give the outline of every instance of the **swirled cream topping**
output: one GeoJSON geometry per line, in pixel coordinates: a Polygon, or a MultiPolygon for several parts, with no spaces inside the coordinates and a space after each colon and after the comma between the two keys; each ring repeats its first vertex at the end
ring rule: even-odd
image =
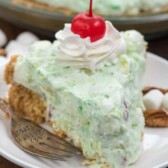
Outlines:
{"type": "Polygon", "coordinates": [[[57,40],[58,44],[57,51],[58,55],[56,59],[56,61],[65,66],[71,66],[79,68],[88,68],[92,70],[93,71],[99,67],[100,63],[107,59],[112,59],[121,54],[125,52],[126,48],[125,42],[121,35],[120,34],[109,21],[106,21],[106,31],[105,36],[101,39],[93,43],[92,44],[89,37],[84,39],[83,39],[78,35],[71,32],[71,24],[65,24],[65,25],[64,29],[59,31],[56,35],[57,40]]]}

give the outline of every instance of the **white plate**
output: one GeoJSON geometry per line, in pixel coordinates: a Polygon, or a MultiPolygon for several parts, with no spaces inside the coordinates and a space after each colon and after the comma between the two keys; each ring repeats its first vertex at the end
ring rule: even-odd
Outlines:
{"type": "MultiPolygon", "coordinates": [[[[83,168],[81,165],[81,158],[74,158],[69,160],[65,162],[60,162],[47,159],[40,158],[26,153],[18,148],[11,140],[7,126],[7,122],[3,118],[0,112],[0,131],[1,135],[0,146],[0,154],[9,160],[23,167],[32,168],[83,168]]],[[[131,167],[140,168],[155,168],[166,167],[168,164],[168,128],[145,128],[145,132],[144,137],[142,154],[136,163],[131,167]]],[[[144,83],[146,85],[151,85],[163,87],[168,88],[168,62],[165,60],[153,54],[148,53],[147,66],[144,83]]],[[[1,87],[0,89],[1,93],[2,91],[1,87]]]]}

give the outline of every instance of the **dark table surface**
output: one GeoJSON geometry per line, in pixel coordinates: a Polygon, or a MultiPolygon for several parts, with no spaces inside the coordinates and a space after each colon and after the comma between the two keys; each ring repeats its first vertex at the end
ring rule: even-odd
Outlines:
{"type": "MultiPolygon", "coordinates": [[[[166,59],[168,59],[168,35],[163,37],[162,37],[155,40],[149,41],[148,42],[148,51],[149,51],[162,57],[166,59]]],[[[2,20],[0,20],[0,29],[3,29],[7,35],[8,37],[8,39],[14,39],[17,35],[18,34],[23,31],[25,30],[23,29],[21,29],[10,24],[2,20]]],[[[0,157],[0,168],[20,168],[20,167],[12,163],[1,156],[0,157]]],[[[46,37],[41,37],[41,39],[43,39],[46,37]]]]}

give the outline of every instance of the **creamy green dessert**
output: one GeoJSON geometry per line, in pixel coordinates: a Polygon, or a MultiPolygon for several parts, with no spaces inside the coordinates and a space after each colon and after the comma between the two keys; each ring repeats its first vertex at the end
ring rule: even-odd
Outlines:
{"type": "MultiPolygon", "coordinates": [[[[168,0],[151,0],[153,1],[147,0],[94,0],[93,3],[94,11],[99,13],[103,15],[119,15],[128,14],[133,15],[141,13],[143,11],[149,12],[150,11],[156,12],[161,10],[167,6],[168,6],[168,0]]],[[[67,8],[77,12],[87,11],[89,2],[89,0],[80,0],[76,1],[72,0],[36,0],[36,1],[59,7],[67,8]]]]}
{"type": "Polygon", "coordinates": [[[53,129],[58,131],[62,130],[74,144],[82,149],[83,153],[91,167],[98,168],[115,168],[126,167],[136,161],[141,151],[142,136],[144,128],[144,120],[142,110],[141,78],[145,67],[145,62],[146,44],[141,34],[133,30],[119,33],[110,22],[106,21],[107,30],[105,36],[101,39],[93,43],[90,42],[89,38],[81,39],[79,35],[73,34],[70,30],[71,24],[66,24],[64,29],[60,31],[56,34],[57,40],[52,43],[48,41],[41,41],[33,44],[28,53],[24,56],[18,58],[15,68],[14,81],[20,84],[40,95],[48,107],[46,118],[53,122],[53,129]]]}

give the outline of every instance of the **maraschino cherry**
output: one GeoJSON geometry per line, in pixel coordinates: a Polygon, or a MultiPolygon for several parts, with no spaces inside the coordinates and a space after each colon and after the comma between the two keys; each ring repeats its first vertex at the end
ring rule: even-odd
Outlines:
{"type": "Polygon", "coordinates": [[[81,39],[82,38],[90,37],[91,42],[94,42],[104,37],[106,31],[106,27],[104,19],[99,16],[92,14],[92,0],[90,0],[90,8],[88,13],[81,13],[76,16],[75,17],[72,22],[71,31],[76,34],[80,35],[81,39]]]}

